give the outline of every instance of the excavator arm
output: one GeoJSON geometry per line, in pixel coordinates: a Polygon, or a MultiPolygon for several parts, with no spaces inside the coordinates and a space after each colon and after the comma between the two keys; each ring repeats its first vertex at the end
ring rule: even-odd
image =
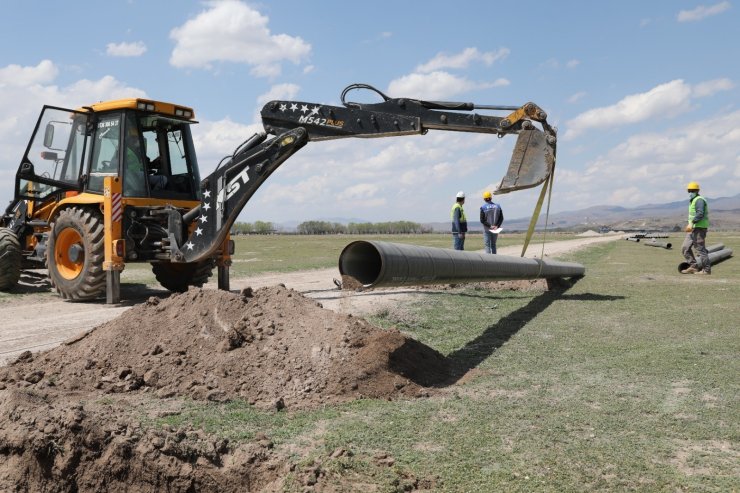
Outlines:
{"type": "Polygon", "coordinates": [[[551,175],[555,167],[556,131],[546,122],[547,114],[532,102],[519,106],[494,106],[455,102],[442,102],[403,98],[391,98],[371,86],[363,84],[353,84],[344,89],[341,97],[344,107],[297,101],[271,101],[264,106],[261,113],[266,134],[256,134],[244,143],[201,183],[202,203],[180,218],[172,212],[169,243],[172,260],[176,262],[196,262],[211,256],[221,247],[232,225],[249,199],[261,185],[280,165],[308,142],[344,138],[373,138],[422,134],[435,130],[494,134],[500,137],[510,134],[518,135],[508,170],[496,189],[497,194],[533,187],[545,182],[551,175]],[[380,103],[365,104],[345,101],[350,90],[365,89],[376,92],[382,99],[380,103]],[[503,116],[482,115],[477,110],[506,112],[503,116]],[[189,231],[186,242],[177,231],[189,231]],[[276,135],[269,140],[267,134],[276,135]]]}
{"type": "Polygon", "coordinates": [[[517,139],[507,173],[499,184],[496,193],[500,194],[536,186],[543,182],[550,174],[555,165],[556,131],[547,122],[545,112],[534,103],[528,103],[520,107],[512,106],[477,105],[473,103],[428,101],[405,98],[391,98],[371,86],[364,84],[354,84],[346,87],[341,96],[344,107],[294,101],[271,101],[264,106],[261,113],[266,132],[277,135],[294,128],[301,127],[307,129],[309,142],[350,137],[369,138],[422,134],[435,130],[496,134],[500,137],[510,134],[519,134],[517,139]],[[377,93],[383,101],[379,103],[365,104],[345,101],[349,91],[363,89],[377,93]],[[481,115],[476,110],[499,111],[509,113],[502,116],[481,115]],[[539,123],[542,129],[536,128],[533,122],[539,123]]]}

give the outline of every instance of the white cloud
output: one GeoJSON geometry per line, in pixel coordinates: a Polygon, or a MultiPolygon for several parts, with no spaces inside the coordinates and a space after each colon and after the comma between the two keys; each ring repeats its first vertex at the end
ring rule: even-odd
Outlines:
{"type": "Polygon", "coordinates": [[[404,219],[429,221],[449,217],[449,208],[458,189],[465,187],[462,181],[464,176],[488,170],[481,180],[490,179],[490,174],[503,175],[509,160],[481,158],[491,148],[501,148],[513,145],[515,139],[499,139],[492,135],[432,131],[428,135],[381,139],[346,139],[310,143],[280,168],[254,199],[261,212],[276,220],[287,220],[279,216],[292,214],[284,208],[286,194],[300,190],[300,196],[289,201],[301,204],[301,218],[315,218],[338,216],[382,220],[404,219]]]}
{"type": "Polygon", "coordinates": [[[261,95],[257,98],[257,102],[262,105],[272,100],[290,100],[294,99],[300,90],[300,86],[290,83],[285,83],[272,86],[268,92],[261,95]]]}
{"type": "Polygon", "coordinates": [[[256,101],[257,103],[257,108],[255,109],[254,122],[257,123],[261,122],[261,118],[260,113],[263,106],[268,102],[274,100],[294,100],[300,90],[300,86],[290,83],[285,83],[272,86],[269,91],[259,96],[256,101]]]}
{"type": "Polygon", "coordinates": [[[464,49],[461,53],[449,55],[445,53],[439,53],[429,61],[416,67],[416,72],[428,73],[437,71],[443,69],[458,69],[467,68],[470,63],[475,62],[481,62],[488,66],[492,65],[495,61],[505,59],[511,51],[507,48],[501,48],[495,51],[489,52],[481,52],[474,47],[464,49]]]}
{"type": "Polygon", "coordinates": [[[574,94],[570,96],[567,100],[570,103],[575,103],[585,97],[587,93],[582,91],[574,94]]]}
{"type": "Polygon", "coordinates": [[[699,98],[711,96],[721,91],[729,90],[735,87],[734,83],[726,77],[702,82],[692,86],[679,79],[667,83],[661,84],[646,92],[626,96],[614,105],[598,108],[594,108],[580,114],[566,123],[565,139],[572,139],[591,129],[597,128],[614,127],[631,124],[655,118],[669,118],[685,112],[691,109],[692,98],[699,98]]]}
{"type": "Polygon", "coordinates": [[[682,80],[676,80],[657,86],[646,92],[627,96],[617,103],[610,106],[592,109],[578,115],[567,123],[566,139],[573,138],[590,129],[626,125],[657,117],[675,116],[688,110],[690,106],[691,87],[682,80]]]}
{"type": "Polygon", "coordinates": [[[58,68],[49,60],[42,60],[37,66],[23,66],[12,64],[0,69],[0,85],[7,86],[16,86],[23,87],[36,84],[43,84],[48,83],[54,80],[58,74],[58,68]]]}
{"type": "Polygon", "coordinates": [[[698,84],[693,87],[692,95],[698,98],[710,96],[721,91],[731,90],[735,87],[734,83],[729,79],[725,78],[717,79],[703,82],[698,84]]]}
{"type": "Polygon", "coordinates": [[[372,183],[362,183],[354,185],[348,187],[338,194],[337,199],[341,201],[362,201],[374,198],[380,190],[378,184],[372,183]]]}
{"type": "Polygon", "coordinates": [[[740,110],[675,128],[670,128],[658,133],[642,133],[634,135],[587,164],[586,171],[578,173],[562,168],[556,172],[556,184],[566,189],[557,194],[559,200],[567,199],[569,208],[575,209],[596,204],[620,204],[628,207],[650,202],[656,203],[677,200],[683,197],[685,183],[691,180],[699,180],[706,194],[714,197],[736,195],[740,189],[740,178],[737,174],[740,159],[740,110]]]}
{"type": "Polygon", "coordinates": [[[731,4],[729,1],[722,1],[722,2],[709,6],[701,5],[691,10],[681,10],[677,15],[678,22],[687,22],[698,21],[710,16],[717,15],[731,8],[731,4]]]}
{"type": "Polygon", "coordinates": [[[106,54],[110,56],[119,57],[137,57],[143,55],[147,50],[145,43],[141,41],[129,43],[124,42],[116,44],[117,43],[108,43],[106,47],[106,54]]]}
{"type": "Polygon", "coordinates": [[[177,67],[211,68],[213,62],[224,62],[245,63],[253,66],[252,73],[257,76],[272,77],[280,73],[280,63],[285,60],[298,64],[308,57],[311,51],[311,46],[299,37],[282,34],[271,34],[268,25],[268,18],[244,3],[234,0],[206,2],[207,9],[170,32],[170,37],[176,44],[170,58],[170,63],[177,67]]]}
{"type": "Polygon", "coordinates": [[[550,58],[540,64],[540,67],[553,70],[557,70],[564,66],[565,68],[569,69],[573,69],[579,66],[581,62],[577,59],[571,59],[567,61],[563,64],[556,58],[550,58]]]}
{"type": "Polygon", "coordinates": [[[262,124],[255,124],[247,125],[232,121],[229,117],[218,121],[204,121],[192,127],[194,143],[197,153],[202,178],[210,174],[224,157],[232,154],[235,149],[253,135],[264,130],[262,124]]]}
{"type": "Polygon", "coordinates": [[[427,74],[413,73],[391,81],[388,87],[387,94],[392,97],[405,97],[425,99],[437,99],[446,98],[472,90],[490,88],[509,84],[506,79],[499,79],[494,82],[475,82],[463,77],[459,77],[443,71],[437,71],[427,74]]]}

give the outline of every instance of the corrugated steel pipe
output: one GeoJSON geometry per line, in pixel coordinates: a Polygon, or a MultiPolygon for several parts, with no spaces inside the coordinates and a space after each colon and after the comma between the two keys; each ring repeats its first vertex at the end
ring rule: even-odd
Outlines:
{"type": "Polygon", "coordinates": [[[627,237],[626,240],[629,241],[640,242],[640,238],[636,237],[627,237]]]}
{"type": "Polygon", "coordinates": [[[667,249],[671,249],[672,245],[671,243],[662,242],[650,241],[648,242],[644,242],[643,244],[647,246],[659,247],[667,249]]]}
{"type": "Polygon", "coordinates": [[[491,281],[544,278],[549,279],[569,277],[582,277],[585,273],[585,266],[576,263],[498,255],[476,252],[470,252],[377,241],[356,241],[346,245],[339,258],[339,270],[341,274],[354,278],[365,287],[383,287],[430,284],[491,281]]]}
{"type": "MultiPolygon", "coordinates": [[[[714,265],[732,256],[732,249],[723,249],[709,253],[708,257],[710,262],[710,265],[714,265]]],[[[689,267],[691,265],[687,262],[681,262],[678,267],[678,271],[680,272],[689,267]]],[[[702,271],[703,267],[703,263],[701,258],[697,258],[697,269],[702,271]]]]}

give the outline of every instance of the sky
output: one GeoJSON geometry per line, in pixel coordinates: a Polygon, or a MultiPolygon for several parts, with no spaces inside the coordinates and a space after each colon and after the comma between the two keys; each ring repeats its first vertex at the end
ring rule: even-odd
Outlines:
{"type": "MultiPolygon", "coordinates": [[[[13,196],[14,176],[43,104],[72,108],[110,99],[144,97],[194,107],[198,124],[192,128],[202,176],[208,175],[223,158],[262,127],[258,113],[267,100],[285,99],[341,106],[340,92],[351,83],[367,83],[393,97],[516,106],[532,101],[547,112],[550,124],[558,128],[558,149],[551,212],[568,211],[596,205],[633,206],[686,199],[686,183],[697,180],[708,198],[740,194],[740,6],[729,0],[581,1],[392,1],[352,2],[333,0],[208,1],[114,0],[103,2],[28,0],[4,3],[0,26],[0,203],[4,209],[13,196]]],[[[505,174],[515,137],[434,131],[425,135],[311,142],[281,166],[251,199],[238,219],[290,224],[307,220],[448,221],[456,192],[464,190],[469,217],[482,202],[481,193],[494,187],[505,174]]],[[[528,217],[534,208],[539,189],[496,196],[508,218],[528,217]]],[[[357,94],[353,99],[375,103],[373,96],[357,94]]]]}

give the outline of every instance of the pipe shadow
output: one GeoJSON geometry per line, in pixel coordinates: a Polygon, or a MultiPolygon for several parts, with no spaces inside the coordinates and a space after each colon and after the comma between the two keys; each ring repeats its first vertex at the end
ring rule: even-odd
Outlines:
{"type": "Polygon", "coordinates": [[[411,339],[395,352],[391,360],[397,370],[419,384],[429,387],[447,387],[455,384],[471,370],[478,366],[538,315],[548,308],[554,301],[561,300],[594,301],[610,301],[624,299],[624,296],[604,295],[589,293],[571,295],[565,294],[579,279],[558,283],[545,292],[534,298],[526,305],[512,312],[485,329],[483,333],[446,357],[431,348],[423,349],[421,343],[411,339]],[[423,359],[416,358],[416,354],[424,354],[423,359]],[[406,361],[405,355],[410,355],[412,361],[406,361]],[[419,364],[425,368],[419,372],[419,364]]]}
{"type": "MultiPolygon", "coordinates": [[[[359,296],[376,296],[381,297],[402,294],[422,294],[426,296],[442,296],[440,295],[451,296],[465,297],[488,300],[495,300],[502,299],[502,296],[490,294],[478,294],[459,292],[458,293],[436,290],[402,289],[404,290],[384,291],[370,290],[357,292],[345,291],[341,292],[339,297],[344,296],[350,297],[359,296]]],[[[302,294],[307,295],[319,293],[337,293],[338,289],[319,289],[313,290],[300,291],[302,294]]],[[[328,300],[337,299],[339,296],[311,296],[312,299],[319,300],[328,300]]],[[[529,298],[529,296],[507,296],[506,299],[516,299],[529,298]]]]}

